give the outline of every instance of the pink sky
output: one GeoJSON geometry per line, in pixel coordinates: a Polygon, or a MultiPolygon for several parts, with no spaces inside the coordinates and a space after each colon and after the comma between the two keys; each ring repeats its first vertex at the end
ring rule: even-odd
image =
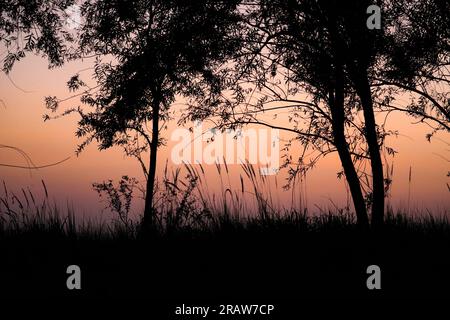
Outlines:
{"type": "MultiPolygon", "coordinates": [[[[96,194],[91,187],[91,183],[109,179],[117,179],[126,174],[143,180],[139,165],[135,160],[125,157],[120,149],[114,148],[110,150],[99,152],[94,143],[77,158],[74,152],[79,141],[74,134],[76,128],[77,116],[73,115],[44,123],[42,117],[47,111],[44,106],[44,96],[51,95],[66,97],[70,95],[65,85],[70,76],[78,71],[87,67],[89,63],[68,64],[64,68],[48,71],[46,61],[31,55],[16,65],[9,78],[0,72],[0,96],[6,107],[0,106],[0,144],[15,146],[27,152],[37,166],[58,161],[70,156],[70,160],[58,166],[32,171],[4,167],[0,167],[0,180],[4,180],[12,191],[28,186],[39,193],[41,189],[41,179],[45,180],[51,196],[59,203],[71,202],[79,213],[97,217],[101,205],[96,194]]],[[[399,114],[392,116],[388,123],[390,128],[399,130],[401,135],[387,142],[400,152],[394,157],[394,178],[391,203],[395,206],[405,208],[408,200],[408,172],[412,167],[411,200],[411,208],[427,208],[440,214],[448,213],[450,208],[450,194],[446,184],[450,182],[446,175],[450,168],[450,133],[439,133],[431,143],[426,141],[425,135],[429,130],[425,125],[411,125],[412,119],[399,114]]],[[[337,172],[341,170],[337,155],[333,154],[321,161],[317,167],[308,174],[306,187],[308,207],[314,211],[316,205],[326,208],[331,206],[330,199],[340,206],[345,205],[346,194],[344,183],[336,178],[337,172]]],[[[281,190],[286,174],[282,172],[276,177],[278,188],[275,187],[275,177],[270,178],[272,182],[270,193],[280,206],[290,207],[291,199],[291,192],[281,190]]],[[[0,149],[0,163],[26,165],[23,159],[15,152],[5,149],[0,149]]],[[[173,142],[160,150],[158,171],[160,174],[168,158],[170,164],[170,154],[173,142]]],[[[240,189],[239,176],[242,172],[238,165],[231,166],[231,187],[240,189]]],[[[208,176],[211,191],[219,191],[218,178],[213,172],[216,166],[211,166],[208,176]]],[[[169,138],[171,129],[175,127],[172,123],[164,137],[169,138]]]]}

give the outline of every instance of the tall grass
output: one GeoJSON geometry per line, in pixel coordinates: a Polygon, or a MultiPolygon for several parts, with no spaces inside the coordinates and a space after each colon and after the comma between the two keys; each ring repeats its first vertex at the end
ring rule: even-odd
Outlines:
{"type": "MultiPolygon", "coordinates": [[[[154,205],[156,209],[159,226],[163,229],[173,230],[186,227],[193,228],[208,228],[219,223],[228,223],[234,221],[253,221],[257,220],[261,223],[277,219],[281,216],[289,215],[292,210],[281,207],[276,196],[277,182],[275,176],[275,191],[272,181],[266,176],[260,173],[258,167],[246,162],[241,165],[241,172],[237,179],[232,179],[229,167],[224,158],[223,164],[217,164],[208,173],[203,165],[197,165],[187,164],[170,170],[166,162],[162,182],[158,184],[154,198],[156,199],[154,205]]],[[[297,208],[295,215],[299,212],[306,214],[306,208],[297,208]]],[[[297,193],[294,186],[292,193],[297,193]]]]}
{"type": "Polygon", "coordinates": [[[76,238],[84,237],[105,239],[119,236],[125,234],[129,237],[136,233],[117,221],[112,221],[112,223],[107,223],[100,221],[95,221],[86,218],[78,219],[74,208],[69,205],[63,210],[50,200],[48,190],[44,180],[42,184],[43,197],[39,196],[28,188],[21,188],[19,194],[9,190],[5,182],[3,180],[0,196],[0,236],[19,236],[23,234],[45,234],[53,237],[76,238]]]}
{"type": "MultiPolygon", "coordinates": [[[[357,228],[355,217],[348,207],[341,209],[336,206],[330,210],[320,209],[319,215],[309,215],[307,208],[281,208],[276,205],[270,181],[249,163],[242,164],[242,172],[239,176],[238,185],[233,185],[227,163],[215,166],[216,178],[206,171],[202,165],[186,165],[169,170],[166,162],[163,178],[155,190],[156,231],[162,234],[206,232],[210,233],[237,230],[256,230],[265,231],[288,230],[295,232],[310,232],[330,230],[348,230],[357,228]],[[211,191],[213,180],[215,185],[220,184],[218,193],[211,191]]],[[[128,218],[132,188],[136,187],[135,180],[128,180],[134,183],[129,186],[120,185],[121,190],[129,192],[122,199],[109,181],[107,190],[110,200],[114,202],[110,207],[118,216],[110,222],[99,221],[95,222],[87,218],[80,219],[73,208],[69,206],[63,210],[50,201],[46,184],[42,181],[42,194],[39,198],[28,188],[16,193],[9,190],[4,181],[0,199],[0,234],[7,235],[29,233],[44,233],[63,237],[78,238],[85,236],[91,238],[116,238],[121,237],[133,239],[139,235],[140,221],[134,221],[128,218]]],[[[437,217],[428,212],[418,215],[409,215],[409,204],[407,212],[394,212],[389,206],[386,221],[387,229],[399,229],[429,232],[450,232],[447,212],[437,217]]]]}

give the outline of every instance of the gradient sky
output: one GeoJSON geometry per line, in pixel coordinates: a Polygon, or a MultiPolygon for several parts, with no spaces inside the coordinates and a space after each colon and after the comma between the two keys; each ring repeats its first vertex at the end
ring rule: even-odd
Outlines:
{"type": "MultiPolygon", "coordinates": [[[[0,99],[5,103],[0,105],[0,144],[14,146],[26,151],[37,166],[58,161],[70,156],[70,160],[58,166],[32,171],[12,168],[0,167],[0,179],[5,181],[10,190],[18,190],[22,187],[29,187],[38,194],[42,194],[41,179],[45,180],[51,197],[61,205],[72,204],[80,215],[85,214],[91,217],[99,217],[99,209],[104,206],[99,203],[97,194],[91,188],[92,183],[110,179],[117,179],[126,174],[144,180],[139,165],[135,160],[125,157],[120,149],[114,148],[110,150],[99,152],[93,143],[77,158],[74,152],[79,141],[74,134],[76,128],[77,116],[73,115],[43,123],[42,115],[48,112],[44,106],[44,97],[51,94],[60,97],[71,96],[66,87],[66,83],[70,76],[90,65],[88,60],[84,63],[71,63],[60,69],[48,70],[46,60],[33,56],[29,56],[15,66],[9,78],[0,72],[0,99]]],[[[446,175],[450,168],[450,134],[440,133],[430,143],[426,141],[425,134],[429,132],[428,127],[421,125],[412,125],[413,119],[398,114],[389,117],[388,128],[400,131],[401,136],[387,140],[388,144],[394,146],[399,153],[393,158],[394,170],[392,196],[390,202],[397,208],[407,208],[409,186],[411,197],[410,207],[420,211],[426,208],[439,214],[448,213],[450,208],[450,194],[446,184],[450,182],[446,175]],[[408,178],[410,167],[412,168],[412,183],[409,185],[408,178]]],[[[306,193],[307,203],[310,210],[317,211],[317,206],[324,208],[333,207],[332,202],[339,206],[345,206],[347,196],[345,184],[337,179],[337,172],[341,170],[336,154],[332,154],[320,162],[318,166],[308,174],[306,184],[298,187],[295,193],[294,205],[299,206],[300,189],[306,193]]],[[[270,177],[270,189],[265,190],[279,206],[289,207],[292,203],[292,191],[283,191],[281,187],[287,174],[282,172],[275,177],[270,177]]],[[[27,165],[21,156],[12,150],[0,149],[0,163],[27,165]]],[[[209,184],[208,191],[220,193],[221,185],[214,165],[206,170],[209,184]]],[[[170,165],[170,154],[173,143],[169,143],[160,150],[158,171],[160,176],[167,159],[170,165]]],[[[243,173],[238,165],[231,165],[229,185],[235,189],[240,189],[239,175],[243,173]]],[[[177,127],[171,123],[165,137],[169,138],[172,129],[177,127]]]]}

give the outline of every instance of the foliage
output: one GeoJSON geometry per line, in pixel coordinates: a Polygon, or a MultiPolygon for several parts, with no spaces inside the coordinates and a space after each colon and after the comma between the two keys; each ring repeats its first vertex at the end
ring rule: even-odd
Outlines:
{"type": "Polygon", "coordinates": [[[3,60],[3,71],[9,73],[16,62],[24,58],[27,52],[36,54],[43,53],[48,59],[50,67],[62,66],[66,55],[70,52],[68,45],[74,40],[72,32],[67,29],[66,23],[68,16],[67,9],[74,4],[75,0],[0,0],[0,41],[6,48],[7,53],[3,60]]]}

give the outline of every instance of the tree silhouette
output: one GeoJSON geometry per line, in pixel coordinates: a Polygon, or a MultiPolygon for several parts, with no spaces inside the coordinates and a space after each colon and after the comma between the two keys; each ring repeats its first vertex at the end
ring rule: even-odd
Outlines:
{"type": "MultiPolygon", "coordinates": [[[[74,75],[68,83],[69,89],[74,90],[86,88],[81,94],[81,102],[94,108],[87,111],[82,108],[73,109],[66,112],[77,111],[81,116],[77,136],[85,138],[78,151],[94,140],[98,141],[100,149],[105,149],[115,145],[124,146],[129,153],[135,154],[150,149],[150,158],[146,171],[147,182],[144,217],[144,229],[150,228],[155,213],[152,207],[157,159],[157,149],[163,142],[160,135],[166,121],[170,119],[170,107],[177,96],[191,97],[202,96],[219,92],[222,85],[220,66],[237,45],[234,41],[226,40],[227,35],[235,28],[238,15],[236,7],[238,1],[219,2],[207,0],[198,1],[168,0],[147,0],[137,1],[125,0],[86,2],[80,9],[85,21],[80,29],[79,48],[73,59],[95,56],[94,77],[98,85],[94,88],[88,88],[78,75],[74,75]],[[145,139],[143,143],[139,145],[132,135],[133,130],[145,139]],[[151,122],[151,131],[146,129],[151,122]],[[129,148],[134,142],[136,148],[129,148]]],[[[47,97],[47,107],[53,110],[57,108],[60,101],[54,97],[47,97]]]]}
{"type": "MultiPolygon", "coordinates": [[[[379,92],[372,90],[374,84],[385,83],[397,84],[404,89],[414,91],[418,85],[424,86],[440,68],[444,60],[448,60],[448,27],[448,3],[441,1],[432,2],[412,1],[378,1],[385,14],[385,19],[382,30],[369,30],[363,27],[366,19],[362,13],[370,5],[369,1],[350,1],[331,6],[330,13],[336,13],[339,26],[337,30],[345,65],[353,87],[358,94],[364,114],[365,124],[365,133],[371,161],[373,186],[372,205],[372,224],[377,225],[382,225],[384,217],[384,211],[385,185],[383,175],[383,166],[380,154],[380,148],[386,135],[384,129],[376,123],[374,114],[377,107],[374,98],[379,92]],[[409,27],[398,27],[402,25],[409,25],[409,27]]],[[[443,115],[449,121],[448,109],[433,103],[432,112],[437,109],[438,116],[443,115]]],[[[421,113],[431,115],[423,107],[421,113]]]]}
{"type": "MultiPolygon", "coordinates": [[[[326,4],[312,1],[259,1],[257,5],[253,2],[247,6],[246,17],[247,27],[241,35],[244,45],[237,59],[233,91],[236,98],[233,104],[223,100],[222,109],[215,112],[223,121],[222,125],[227,127],[239,124],[259,124],[280,129],[285,129],[296,134],[296,138],[305,148],[296,164],[287,156],[284,166],[289,167],[290,174],[295,175],[313,166],[318,158],[338,151],[351,192],[358,221],[362,225],[368,225],[367,210],[357,171],[352,156],[358,159],[367,158],[365,150],[355,150],[361,142],[362,135],[357,135],[351,130],[364,131],[354,123],[354,111],[349,102],[355,102],[355,92],[350,86],[350,80],[344,69],[343,57],[339,47],[341,43],[336,38],[337,27],[331,16],[332,10],[324,12],[326,4]],[[266,121],[258,120],[257,115],[263,112],[283,108],[293,109],[293,115],[289,117],[290,127],[279,127],[266,121]],[[305,155],[308,147],[319,151],[319,157],[308,163],[305,155]],[[264,91],[261,98],[250,104],[248,99],[255,95],[255,91],[264,91]],[[255,85],[251,88],[247,87],[249,83],[255,85]],[[277,107],[266,107],[275,103],[277,107]],[[350,146],[348,140],[353,139],[350,146]],[[281,88],[284,83],[285,89],[281,88]]],[[[195,118],[200,112],[191,109],[191,118],[195,118]]],[[[212,116],[212,111],[203,115],[212,116]]]]}
{"type": "MultiPolygon", "coordinates": [[[[330,13],[336,13],[338,24],[338,41],[342,44],[340,50],[345,58],[344,62],[352,85],[359,97],[364,114],[365,124],[365,133],[371,161],[373,186],[372,205],[372,224],[377,225],[383,224],[384,210],[385,187],[383,175],[383,166],[379,150],[386,135],[384,129],[376,123],[374,114],[377,107],[374,97],[380,93],[372,88],[380,83],[397,85],[403,89],[417,92],[417,86],[424,86],[440,68],[443,62],[448,56],[448,29],[443,26],[448,25],[447,13],[449,8],[447,3],[438,1],[426,3],[419,1],[405,1],[401,3],[392,1],[379,1],[379,5],[383,8],[385,15],[385,21],[381,30],[372,30],[362,27],[365,23],[364,10],[371,3],[362,1],[356,2],[350,1],[331,6],[330,13]],[[402,25],[409,25],[409,27],[398,27],[402,25]]],[[[438,105],[434,99],[429,96],[429,102],[433,104],[431,111],[437,110],[438,117],[444,115],[444,121],[438,121],[440,128],[449,127],[444,124],[449,121],[447,108],[438,105]]],[[[428,110],[423,107],[415,109],[433,118],[428,110]]],[[[392,98],[389,94],[384,96],[384,100],[392,98]]]]}
{"type": "MultiPolygon", "coordinates": [[[[383,11],[383,27],[379,30],[369,30],[366,25],[368,16],[366,11],[373,1],[336,1],[332,0],[270,1],[246,2],[246,26],[241,36],[244,45],[236,59],[236,68],[234,85],[235,102],[223,100],[222,108],[204,113],[192,109],[190,117],[217,115],[222,119],[221,126],[255,123],[275,128],[285,129],[298,135],[296,139],[306,148],[314,147],[323,156],[336,151],[339,155],[352,196],[359,224],[366,225],[368,220],[366,204],[371,205],[371,222],[375,226],[383,224],[385,191],[389,186],[389,179],[384,179],[381,149],[385,139],[391,132],[386,131],[383,123],[376,124],[375,113],[398,110],[437,124],[432,130],[448,129],[448,95],[444,92],[431,94],[425,86],[438,82],[448,82],[448,73],[441,71],[448,63],[448,3],[444,1],[428,2],[412,1],[376,1],[383,11]],[[255,116],[265,111],[283,109],[293,109],[290,127],[280,127],[260,120],[255,116]],[[412,92],[420,96],[419,102],[401,107],[392,104],[395,95],[404,91],[412,92]],[[358,170],[360,160],[370,162],[370,175],[358,170]],[[258,90],[263,96],[254,103],[249,103],[258,90]],[[364,193],[362,185],[368,176],[372,181],[364,193]],[[363,115],[364,120],[357,124],[359,112],[363,115]]],[[[298,165],[308,167],[301,156],[298,165]]],[[[387,153],[395,153],[392,148],[386,147],[387,153]]],[[[287,166],[293,165],[288,156],[287,166]]],[[[299,172],[291,167],[290,172],[299,172]]]]}
{"type": "Polygon", "coordinates": [[[389,25],[383,36],[384,43],[378,49],[385,60],[383,64],[377,66],[375,71],[371,71],[370,84],[373,89],[380,87],[393,89],[397,92],[409,93],[417,98],[403,109],[389,103],[391,99],[386,99],[387,91],[374,92],[379,105],[387,111],[401,111],[428,123],[432,128],[431,135],[440,130],[450,131],[450,114],[448,90],[450,79],[448,68],[450,64],[449,54],[449,47],[450,31],[448,27],[450,20],[448,13],[450,6],[449,1],[438,0],[429,2],[415,1],[385,2],[390,5],[390,10],[386,12],[386,19],[389,25]],[[380,101],[382,97],[386,101],[380,101]]]}

